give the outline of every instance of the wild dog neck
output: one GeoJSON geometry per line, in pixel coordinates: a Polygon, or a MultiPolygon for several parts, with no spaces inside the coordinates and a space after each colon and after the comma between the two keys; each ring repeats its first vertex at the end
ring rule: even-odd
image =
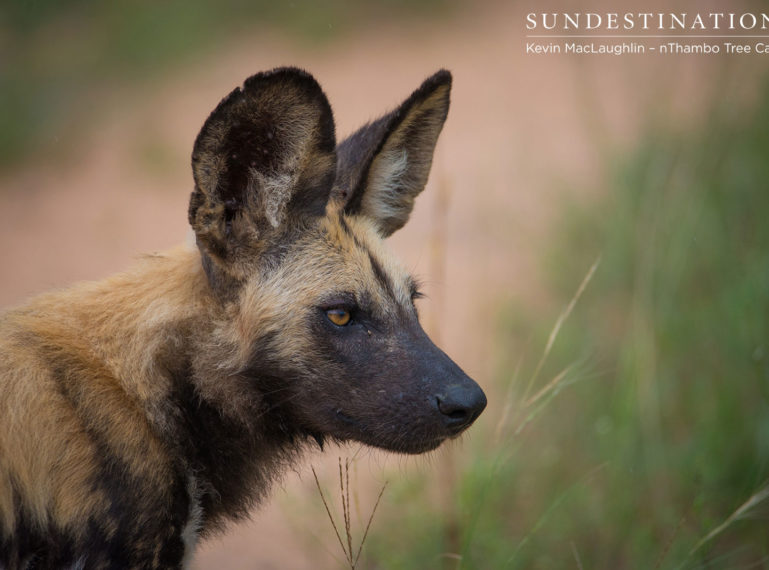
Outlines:
{"type": "Polygon", "coordinates": [[[127,396],[126,403],[138,404],[155,438],[160,442],[183,481],[193,475],[199,494],[204,532],[213,529],[222,519],[244,517],[252,506],[268,493],[272,483],[295,457],[308,436],[287,420],[275,397],[281,393],[273,377],[247,374],[237,330],[244,309],[241,302],[222,303],[214,297],[202,268],[200,254],[191,248],[181,248],[144,259],[135,269],[102,282],[78,287],[67,292],[69,303],[63,303],[60,296],[52,295],[49,307],[37,307],[42,314],[59,310],[61,326],[82,331],[82,352],[92,355],[127,396]]]}

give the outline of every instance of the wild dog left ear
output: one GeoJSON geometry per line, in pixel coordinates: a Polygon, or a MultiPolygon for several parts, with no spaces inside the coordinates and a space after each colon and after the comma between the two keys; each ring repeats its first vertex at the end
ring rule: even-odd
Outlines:
{"type": "Polygon", "coordinates": [[[431,167],[435,145],[448,113],[452,76],[447,70],[441,70],[430,77],[394,111],[363,127],[343,141],[337,148],[338,168],[335,199],[342,202],[346,213],[364,215],[374,220],[383,236],[387,237],[404,225],[410,216],[416,196],[424,189],[431,167]]]}
{"type": "Polygon", "coordinates": [[[242,278],[254,256],[264,249],[265,243],[289,227],[297,218],[324,214],[336,173],[335,135],[333,116],[325,94],[311,75],[297,68],[281,68],[252,76],[220,102],[205,123],[195,142],[192,159],[195,188],[190,200],[189,221],[195,233],[207,271],[237,279],[242,278]]]}

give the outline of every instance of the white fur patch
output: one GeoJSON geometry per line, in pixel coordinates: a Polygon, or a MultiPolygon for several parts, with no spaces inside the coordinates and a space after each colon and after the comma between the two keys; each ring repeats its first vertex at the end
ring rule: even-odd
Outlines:
{"type": "Polygon", "coordinates": [[[257,198],[257,207],[263,214],[273,228],[279,227],[284,220],[286,207],[289,201],[296,182],[296,177],[290,174],[277,174],[270,176],[264,174],[252,168],[249,179],[249,193],[257,198]]]}
{"type": "Polygon", "coordinates": [[[377,158],[369,179],[369,187],[364,197],[364,209],[376,219],[399,218],[402,214],[403,206],[402,197],[397,190],[403,185],[404,179],[409,167],[407,150],[395,148],[384,152],[377,158]]]}
{"type": "Polygon", "coordinates": [[[197,248],[197,244],[196,237],[194,230],[193,231],[191,227],[187,229],[185,236],[184,245],[191,249],[197,248]]]}
{"type": "Polygon", "coordinates": [[[202,525],[202,508],[200,500],[201,493],[196,479],[192,474],[188,474],[187,481],[187,489],[190,503],[188,519],[182,533],[182,538],[185,548],[183,563],[183,568],[189,567],[193,557],[198,538],[202,525]]]}

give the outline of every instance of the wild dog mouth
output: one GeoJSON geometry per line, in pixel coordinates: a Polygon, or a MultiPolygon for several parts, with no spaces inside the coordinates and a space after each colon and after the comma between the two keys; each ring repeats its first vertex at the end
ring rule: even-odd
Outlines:
{"type": "Polygon", "coordinates": [[[388,436],[384,434],[374,434],[360,421],[344,413],[341,409],[336,409],[335,414],[337,419],[351,429],[350,439],[375,447],[398,453],[411,454],[419,454],[434,450],[447,440],[458,438],[462,430],[455,432],[451,430],[447,433],[432,433],[420,435],[412,432],[408,433],[405,427],[399,433],[388,436]]]}

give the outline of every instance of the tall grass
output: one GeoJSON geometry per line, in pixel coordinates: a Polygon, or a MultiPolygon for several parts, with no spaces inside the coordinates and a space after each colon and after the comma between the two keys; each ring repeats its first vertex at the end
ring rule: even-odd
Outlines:
{"type": "Polygon", "coordinates": [[[488,432],[462,453],[471,457],[458,480],[455,511],[461,514],[461,550],[455,553],[445,541],[445,521],[434,515],[435,507],[423,499],[433,482],[427,474],[394,483],[379,513],[378,531],[369,536],[368,555],[372,568],[434,568],[449,556],[459,568],[769,568],[769,236],[769,85],[758,107],[735,114],[729,107],[716,107],[705,125],[685,134],[656,129],[629,157],[616,157],[603,198],[581,209],[571,204],[547,264],[553,295],[565,309],[554,311],[548,327],[523,307],[507,307],[500,329],[500,353],[507,356],[515,346],[522,357],[502,357],[497,394],[508,394],[503,411],[472,429],[488,432]],[[597,255],[602,260],[577,302],[568,303],[597,255]]]}

